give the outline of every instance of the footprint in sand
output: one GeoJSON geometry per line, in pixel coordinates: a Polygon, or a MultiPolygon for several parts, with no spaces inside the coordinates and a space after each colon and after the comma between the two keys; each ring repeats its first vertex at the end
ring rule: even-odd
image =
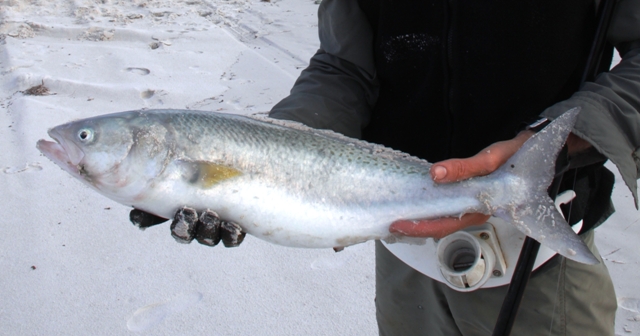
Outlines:
{"type": "Polygon", "coordinates": [[[141,98],[146,99],[148,99],[154,96],[155,92],[155,90],[146,90],[140,93],[141,98]]]}
{"type": "Polygon", "coordinates": [[[627,297],[620,297],[622,298],[618,298],[618,306],[622,308],[633,312],[640,313],[640,299],[627,297]]]}
{"type": "Polygon", "coordinates": [[[143,68],[130,67],[125,69],[125,71],[140,75],[146,75],[150,74],[150,70],[145,68],[143,68]]]}
{"type": "Polygon", "coordinates": [[[36,171],[40,171],[43,169],[38,162],[32,162],[34,163],[30,163],[23,165],[25,166],[17,167],[6,167],[1,171],[6,174],[15,174],[20,173],[31,170],[36,171]]]}
{"type": "Polygon", "coordinates": [[[191,292],[183,293],[167,301],[158,303],[151,304],[141,308],[134,312],[132,317],[127,322],[127,327],[130,331],[139,332],[144,331],[156,326],[171,315],[179,313],[199,302],[203,296],[200,292],[191,292]]]}

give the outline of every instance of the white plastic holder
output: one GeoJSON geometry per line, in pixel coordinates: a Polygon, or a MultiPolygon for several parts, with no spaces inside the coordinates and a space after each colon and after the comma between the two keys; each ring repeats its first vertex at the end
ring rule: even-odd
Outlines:
{"type": "Polygon", "coordinates": [[[489,247],[477,240],[467,232],[459,231],[444,238],[438,242],[437,249],[438,263],[446,285],[458,291],[471,291],[483,285],[490,276],[490,271],[495,262],[493,251],[489,247]]]}
{"type": "MultiPolygon", "coordinates": [[[[507,285],[511,280],[519,254],[526,236],[512,225],[492,216],[487,222],[481,226],[465,229],[472,235],[478,237],[482,232],[491,233],[487,241],[498,253],[494,253],[496,257],[496,262],[493,269],[494,273],[482,284],[477,284],[472,287],[459,288],[451,286],[441,270],[437,255],[437,242],[433,239],[422,239],[421,244],[414,240],[413,244],[399,243],[390,244],[383,241],[383,245],[393,254],[412,268],[437,281],[447,284],[452,288],[459,291],[469,291],[480,288],[489,288],[507,285]]],[[[540,249],[534,265],[534,271],[557,253],[543,245],[540,249]]],[[[570,200],[576,195],[573,191],[569,190],[557,196],[556,201],[557,206],[570,200]]],[[[574,231],[579,232],[582,221],[573,226],[574,231]]],[[[485,272],[483,272],[483,282],[485,272]]]]}
{"type": "Polygon", "coordinates": [[[506,271],[507,267],[492,224],[486,223],[471,230],[459,231],[439,240],[436,245],[436,253],[440,270],[445,284],[458,291],[472,291],[482,287],[491,277],[501,277],[506,271]]]}

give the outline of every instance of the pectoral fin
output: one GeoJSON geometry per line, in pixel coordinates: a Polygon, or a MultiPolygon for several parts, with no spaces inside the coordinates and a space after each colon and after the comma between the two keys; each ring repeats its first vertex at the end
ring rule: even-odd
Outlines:
{"type": "Polygon", "coordinates": [[[210,188],[219,183],[232,178],[242,175],[242,172],[232,167],[205,161],[181,161],[180,164],[182,168],[183,178],[189,183],[205,189],[210,188]]]}

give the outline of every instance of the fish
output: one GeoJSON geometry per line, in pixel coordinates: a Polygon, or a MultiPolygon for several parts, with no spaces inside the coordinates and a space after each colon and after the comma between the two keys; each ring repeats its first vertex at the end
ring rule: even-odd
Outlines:
{"type": "Polygon", "coordinates": [[[70,122],[52,128],[47,132],[54,141],[38,140],[37,147],[44,155],[74,177],[103,195],[117,202],[165,218],[171,218],[184,205],[200,211],[213,210],[224,220],[237,223],[249,234],[272,243],[291,247],[318,248],[344,247],[372,240],[403,243],[403,238],[389,232],[389,225],[398,220],[414,220],[458,216],[468,213],[492,214],[516,226],[519,230],[565,257],[582,263],[593,264],[598,262],[586,245],[571,229],[546,192],[554,176],[555,160],[574,124],[580,110],[574,109],[563,114],[531,138],[504,165],[489,175],[447,184],[436,184],[430,176],[431,162],[379,145],[347,137],[331,131],[314,129],[296,122],[272,119],[265,116],[248,116],[189,110],[138,110],[103,115],[70,122]]]}

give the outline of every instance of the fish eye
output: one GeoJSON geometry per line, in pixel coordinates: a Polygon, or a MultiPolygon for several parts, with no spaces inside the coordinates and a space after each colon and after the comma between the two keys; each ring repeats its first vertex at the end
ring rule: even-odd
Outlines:
{"type": "Polygon", "coordinates": [[[79,129],[77,136],[80,141],[84,142],[88,142],[92,140],[93,138],[94,133],[93,132],[91,129],[81,129],[80,131],[79,129]]]}

